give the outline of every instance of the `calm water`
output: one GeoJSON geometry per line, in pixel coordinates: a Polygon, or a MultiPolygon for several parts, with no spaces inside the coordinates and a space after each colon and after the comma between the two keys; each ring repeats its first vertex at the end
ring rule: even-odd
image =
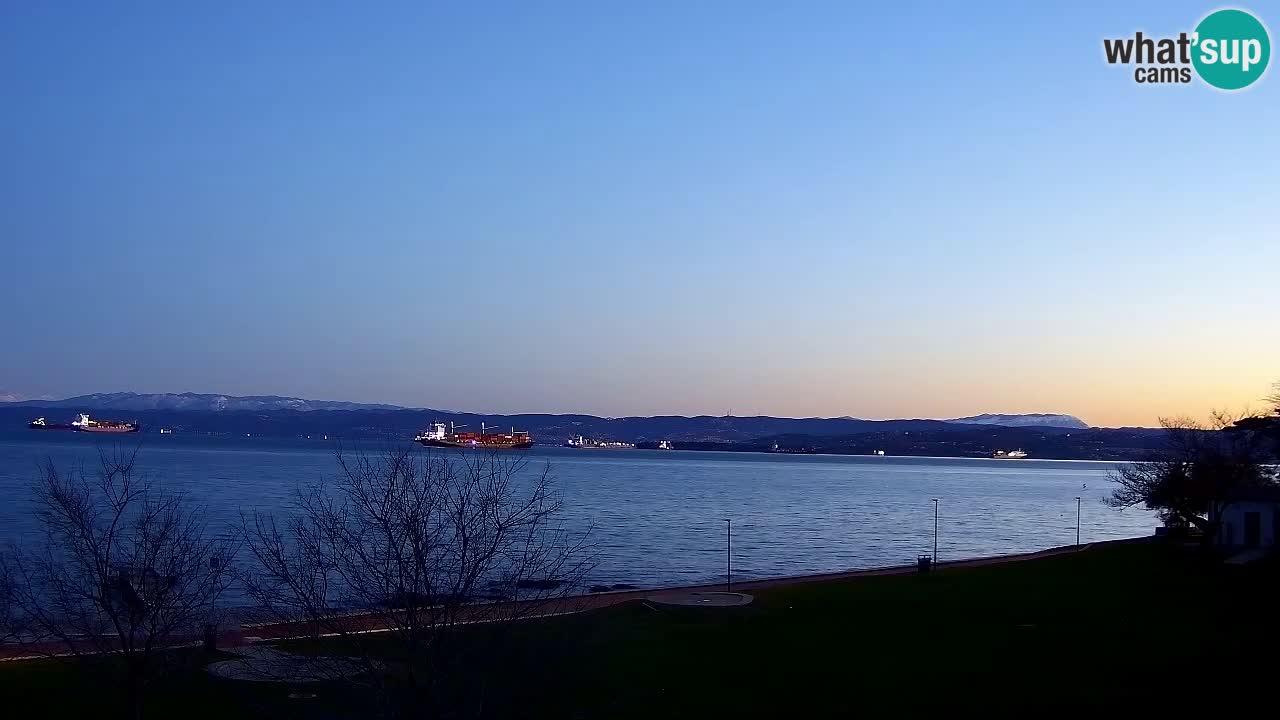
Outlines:
{"type": "MultiPolygon", "coordinates": [[[[941,560],[1036,550],[1075,542],[1076,496],[1083,496],[1081,531],[1084,542],[1150,534],[1157,521],[1140,510],[1120,512],[1102,505],[1110,464],[1089,462],[816,456],[535,448],[529,456],[538,470],[548,460],[565,501],[567,525],[594,523],[599,565],[592,582],[655,586],[724,579],[726,518],[733,519],[733,563],[735,578],[779,576],[908,563],[933,549],[933,497],[940,500],[938,549],[941,560]]],[[[183,488],[208,507],[214,523],[235,523],[242,508],[287,512],[295,488],[336,474],[331,444],[321,441],[274,441],[142,435],[141,467],[170,486],[183,488]]],[[[109,448],[114,441],[70,433],[27,431],[0,435],[0,541],[19,539],[34,530],[28,485],[46,458],[65,468],[82,461],[91,469],[100,443],[109,448]]]]}

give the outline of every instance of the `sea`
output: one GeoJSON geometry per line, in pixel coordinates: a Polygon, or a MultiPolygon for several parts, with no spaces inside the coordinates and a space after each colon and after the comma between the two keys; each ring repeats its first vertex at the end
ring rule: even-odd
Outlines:
{"type": "MultiPolygon", "coordinates": [[[[589,531],[596,562],[589,583],[655,587],[722,582],[728,572],[742,580],[911,564],[923,553],[945,561],[1033,551],[1076,543],[1078,514],[1081,543],[1150,535],[1158,523],[1153,514],[1141,509],[1116,510],[1104,504],[1115,464],[1105,462],[808,455],[537,447],[525,452],[527,474],[549,469],[563,502],[562,521],[570,531],[589,531]]],[[[291,515],[297,490],[339,478],[334,441],[320,437],[292,439],[149,434],[108,437],[56,431],[5,431],[0,436],[0,543],[33,541],[38,535],[31,487],[48,461],[61,469],[93,469],[101,451],[138,448],[138,469],[205,508],[212,531],[231,531],[245,511],[291,515]]],[[[386,445],[347,443],[343,450],[381,451],[386,445]]]]}

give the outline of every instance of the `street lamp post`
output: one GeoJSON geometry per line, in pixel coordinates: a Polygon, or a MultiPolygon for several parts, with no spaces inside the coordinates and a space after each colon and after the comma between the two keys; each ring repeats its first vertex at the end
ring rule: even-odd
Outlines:
{"type": "Polygon", "coordinates": [[[935,506],[934,531],[933,544],[933,556],[932,563],[936,566],[938,559],[937,555],[938,535],[938,499],[934,497],[933,502],[935,506]]]}
{"type": "Polygon", "coordinates": [[[726,518],[727,527],[726,546],[726,592],[731,592],[731,566],[731,552],[732,540],[731,533],[732,523],[731,519],[726,518]]]}
{"type": "Polygon", "coordinates": [[[1081,509],[1081,497],[1079,495],[1075,498],[1077,501],[1077,513],[1076,536],[1076,546],[1079,547],[1080,543],[1080,531],[1081,509]]]}

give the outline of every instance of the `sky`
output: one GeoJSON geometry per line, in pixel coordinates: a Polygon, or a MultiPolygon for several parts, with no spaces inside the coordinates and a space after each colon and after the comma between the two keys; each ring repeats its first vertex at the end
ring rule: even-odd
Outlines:
{"type": "MultiPolygon", "coordinates": [[[[1069,412],[1097,425],[1154,425],[1159,417],[1258,407],[1280,375],[1277,270],[1280,265],[1280,69],[1237,94],[1190,86],[1144,86],[1102,58],[1102,38],[1186,32],[1218,5],[1192,2],[1002,3],[695,2],[231,3],[3,3],[0,22],[0,395],[57,397],[109,391],[271,394],[490,412],[898,417],[950,417],[986,412],[1069,412]]],[[[1277,34],[1280,2],[1247,5],[1277,34]]]]}

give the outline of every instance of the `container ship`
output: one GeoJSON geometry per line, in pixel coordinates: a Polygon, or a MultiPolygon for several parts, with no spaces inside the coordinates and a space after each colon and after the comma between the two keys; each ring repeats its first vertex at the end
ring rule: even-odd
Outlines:
{"type": "Polygon", "coordinates": [[[40,417],[29,423],[28,427],[31,429],[48,430],[68,430],[72,429],[72,425],[65,423],[54,423],[48,422],[45,417],[40,417]]]}
{"type": "Polygon", "coordinates": [[[458,432],[451,422],[448,427],[443,423],[433,423],[430,429],[415,436],[414,441],[428,447],[465,448],[502,450],[509,449],[526,449],[532,447],[534,441],[528,432],[512,430],[508,433],[488,432],[482,422],[480,432],[458,432]]]}
{"type": "Polygon", "coordinates": [[[92,420],[88,414],[81,413],[71,424],[72,429],[79,432],[114,433],[129,433],[138,432],[140,428],[139,424],[135,422],[127,422],[111,420],[92,420]]]}

